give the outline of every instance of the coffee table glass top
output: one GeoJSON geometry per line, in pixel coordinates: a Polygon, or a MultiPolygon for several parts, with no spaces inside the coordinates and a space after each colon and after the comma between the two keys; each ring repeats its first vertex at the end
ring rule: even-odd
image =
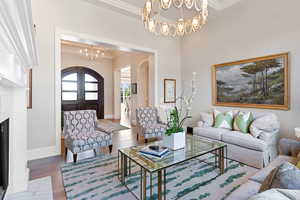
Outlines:
{"type": "Polygon", "coordinates": [[[184,149],[180,149],[175,151],[171,150],[162,158],[152,158],[139,154],[139,150],[149,145],[163,145],[163,141],[158,141],[153,143],[149,143],[144,145],[139,146],[135,146],[127,148],[119,149],[119,153],[120,152],[148,171],[152,173],[172,166],[179,163],[208,153],[218,149],[222,148],[226,145],[220,142],[208,141],[201,139],[196,136],[186,135],[186,145],[184,149]]]}

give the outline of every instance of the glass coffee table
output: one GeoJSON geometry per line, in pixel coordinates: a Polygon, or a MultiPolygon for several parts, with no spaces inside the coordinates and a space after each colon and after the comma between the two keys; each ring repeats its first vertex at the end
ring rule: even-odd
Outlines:
{"type": "Polygon", "coordinates": [[[138,199],[147,199],[147,187],[150,187],[150,191],[148,195],[148,199],[154,199],[153,190],[153,174],[157,173],[157,200],[166,199],[166,170],[171,167],[178,164],[185,162],[192,159],[199,159],[200,157],[212,153],[214,156],[214,166],[220,170],[220,174],[224,174],[225,158],[225,154],[227,154],[227,145],[220,142],[209,141],[201,139],[196,136],[187,135],[186,140],[186,148],[174,151],[170,150],[163,158],[150,158],[140,154],[139,150],[146,146],[153,144],[163,145],[162,141],[160,141],[143,145],[120,149],[118,151],[118,177],[122,184],[138,199]],[[140,169],[140,193],[139,197],[127,186],[126,181],[126,177],[130,176],[132,165],[133,161],[140,169]],[[149,185],[147,185],[147,172],[149,176],[149,185]]]}

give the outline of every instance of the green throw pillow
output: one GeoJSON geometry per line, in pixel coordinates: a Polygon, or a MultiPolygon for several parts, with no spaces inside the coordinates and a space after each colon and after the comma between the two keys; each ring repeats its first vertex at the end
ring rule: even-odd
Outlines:
{"type": "Polygon", "coordinates": [[[232,130],[233,126],[232,128],[233,122],[233,112],[231,111],[224,113],[220,112],[216,110],[214,110],[214,127],[217,128],[221,128],[230,129],[232,130]]]}
{"type": "Polygon", "coordinates": [[[250,132],[249,130],[250,126],[254,119],[253,120],[253,116],[252,112],[239,112],[236,116],[234,120],[234,129],[235,131],[239,131],[244,133],[248,133],[250,132]]]}

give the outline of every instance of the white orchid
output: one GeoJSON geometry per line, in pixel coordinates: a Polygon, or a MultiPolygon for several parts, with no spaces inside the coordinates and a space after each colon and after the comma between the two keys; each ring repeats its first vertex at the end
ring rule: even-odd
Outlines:
{"type": "Polygon", "coordinates": [[[192,104],[195,96],[197,92],[196,83],[196,73],[193,73],[193,78],[191,84],[191,90],[190,92],[186,92],[186,90],[183,90],[180,96],[176,98],[176,102],[175,104],[171,104],[166,107],[168,108],[164,110],[167,116],[167,121],[168,129],[166,133],[168,135],[170,135],[174,133],[183,131],[183,125],[185,121],[191,117],[192,104]],[[188,93],[187,95],[185,94],[188,93]]]}

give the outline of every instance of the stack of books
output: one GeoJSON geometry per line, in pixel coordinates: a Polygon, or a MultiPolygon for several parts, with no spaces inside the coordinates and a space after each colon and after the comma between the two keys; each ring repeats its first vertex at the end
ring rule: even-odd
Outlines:
{"type": "Polygon", "coordinates": [[[144,155],[148,157],[160,158],[164,157],[168,152],[170,150],[166,147],[157,145],[150,145],[145,147],[139,151],[142,155],[144,155]]]}

